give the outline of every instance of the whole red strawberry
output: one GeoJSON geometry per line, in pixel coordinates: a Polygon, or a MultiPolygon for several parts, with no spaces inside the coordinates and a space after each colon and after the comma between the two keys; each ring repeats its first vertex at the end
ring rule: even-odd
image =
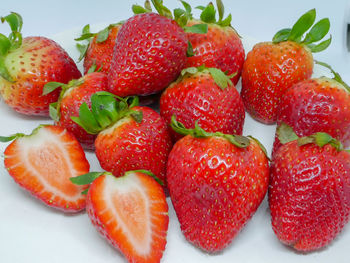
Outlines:
{"type": "Polygon", "coordinates": [[[56,101],[59,95],[59,90],[46,95],[42,95],[44,86],[47,82],[54,81],[66,83],[72,79],[82,77],[74,62],[60,46],[52,40],[42,37],[27,37],[22,39],[21,33],[22,23],[22,19],[20,15],[16,13],[11,13],[10,15],[1,18],[2,22],[7,21],[11,27],[12,32],[8,38],[1,34],[0,75],[0,93],[6,103],[16,111],[23,114],[48,116],[49,112],[49,104],[56,101]]]}
{"type": "Polygon", "coordinates": [[[193,56],[188,57],[186,67],[197,67],[204,65],[207,67],[211,67],[218,68],[229,75],[234,74],[231,79],[234,85],[236,85],[240,77],[244,62],[245,54],[241,38],[230,24],[232,18],[230,14],[226,19],[223,19],[224,11],[224,7],[221,0],[216,0],[217,4],[219,16],[219,21],[216,20],[216,10],[212,3],[202,8],[202,12],[200,16],[200,20],[194,20],[192,17],[190,5],[183,3],[186,11],[185,13],[190,19],[186,26],[206,24],[208,25],[208,30],[206,34],[199,34],[188,32],[187,34],[189,41],[192,45],[193,51],[193,56]]]}
{"type": "Polygon", "coordinates": [[[62,87],[62,90],[58,101],[50,105],[50,117],[54,120],[56,125],[66,128],[70,132],[76,137],[83,147],[90,150],[94,149],[94,143],[96,136],[88,133],[80,126],[71,119],[71,117],[79,115],[80,106],[85,102],[91,109],[91,97],[94,93],[107,90],[107,75],[100,72],[94,72],[84,75],[81,79],[72,80],[67,84],[55,82],[51,82],[45,85],[44,92],[51,92],[58,87],[62,87]]]}
{"type": "Polygon", "coordinates": [[[174,146],[169,156],[167,168],[167,175],[168,187],[173,205],[180,223],[181,229],[187,240],[196,246],[208,252],[217,252],[227,247],[255,212],[264,198],[268,187],[269,169],[268,160],[259,143],[253,139],[237,135],[231,135],[219,133],[207,133],[197,125],[195,129],[189,130],[185,129],[183,125],[173,120],[172,125],[176,131],[185,134],[190,134],[179,140],[174,146]]]}
{"type": "Polygon", "coordinates": [[[92,104],[90,111],[86,103],[83,103],[79,112],[79,118],[73,117],[73,120],[80,125],[89,133],[94,134],[98,134],[95,141],[95,152],[102,168],[112,173],[116,176],[122,176],[126,171],[138,169],[145,169],[152,172],[165,183],[166,164],[168,155],[172,145],[169,133],[165,122],[157,112],[150,108],[137,106],[138,102],[135,97],[132,99],[128,98],[118,101],[112,96],[105,93],[95,94],[91,97],[92,104]],[[131,99],[130,105],[128,104],[131,99]]]}
{"type": "Polygon", "coordinates": [[[331,38],[316,45],[312,44],[322,39],[329,32],[329,19],[323,19],[316,23],[306,35],[303,40],[302,37],[315,21],[316,13],[315,8],[301,16],[291,29],[284,29],[278,32],[273,38],[273,42],[267,42],[259,43],[248,53],[247,58],[244,64],[242,75],[242,89],[241,93],[246,109],[254,119],[267,124],[271,124],[276,122],[277,111],[281,99],[286,90],[296,83],[310,78],[313,70],[313,59],[312,52],[319,52],[327,48],[331,41],[331,38]]]}
{"type": "MultiPolygon", "coordinates": [[[[110,93],[111,92],[119,96],[138,95],[147,95],[159,92],[168,86],[178,76],[185,65],[186,61],[187,39],[184,30],[173,20],[162,15],[168,15],[159,7],[160,15],[148,12],[135,15],[127,20],[118,32],[113,58],[108,76],[110,93]]],[[[154,1],[155,4],[160,1],[154,1]]]]}
{"type": "Polygon", "coordinates": [[[100,234],[107,239],[110,244],[121,252],[129,262],[143,262],[148,263],[160,262],[166,246],[166,241],[169,219],[166,197],[158,179],[149,171],[141,170],[131,171],[121,174],[122,178],[117,178],[109,173],[103,173],[93,172],[71,179],[75,184],[82,185],[91,184],[87,196],[86,209],[89,217],[92,223],[100,234]]]}
{"type": "Polygon", "coordinates": [[[350,219],[350,153],[343,150],[341,144],[326,133],[317,133],[308,137],[302,137],[294,141],[282,140],[285,144],[279,148],[271,165],[271,180],[269,188],[269,203],[271,214],[273,230],[280,241],[300,251],[313,251],[324,247],[333,241],[350,219]]]}
{"type": "MultiPolygon", "coordinates": [[[[229,134],[242,134],[245,115],[243,103],[239,94],[232,83],[229,76],[225,75],[220,69],[212,68],[207,68],[202,66],[197,68],[193,67],[184,69],[181,76],[166,89],[163,93],[160,100],[160,113],[170,127],[171,116],[175,115],[178,121],[184,124],[185,128],[194,128],[196,120],[203,130],[210,132],[214,132],[218,131],[229,134]]],[[[176,139],[182,138],[180,134],[173,132],[173,137],[176,139]]]]}
{"type": "Polygon", "coordinates": [[[0,142],[6,142],[15,140],[5,148],[4,157],[4,165],[8,172],[18,185],[49,206],[67,212],[78,212],[85,209],[85,196],[80,193],[87,187],[74,185],[69,179],[89,172],[89,164],[86,158],[83,150],[79,143],[71,133],[61,127],[49,125],[42,125],[37,128],[29,135],[18,133],[8,137],[0,137],[0,142]]]}
{"type": "Polygon", "coordinates": [[[77,47],[80,52],[81,56],[78,58],[80,62],[84,57],[84,69],[85,75],[89,70],[93,66],[100,70],[100,72],[108,73],[113,56],[113,52],[118,32],[121,27],[122,23],[118,23],[116,24],[112,24],[97,33],[90,33],[90,26],[86,25],[83,29],[82,34],[79,38],[75,39],[77,41],[88,40],[88,44],[82,44],[78,43],[77,47]]]}
{"type": "MultiPolygon", "coordinates": [[[[298,136],[308,136],[317,132],[325,132],[340,141],[346,147],[350,146],[350,112],[349,108],[350,102],[350,88],[342,80],[339,74],[333,71],[329,65],[321,62],[317,62],[330,68],[334,74],[334,79],[324,77],[307,80],[297,83],[285,92],[281,100],[280,106],[277,112],[277,125],[285,123],[292,127],[295,132],[298,136]]],[[[273,155],[281,145],[276,133],[273,151],[273,155]]]]}

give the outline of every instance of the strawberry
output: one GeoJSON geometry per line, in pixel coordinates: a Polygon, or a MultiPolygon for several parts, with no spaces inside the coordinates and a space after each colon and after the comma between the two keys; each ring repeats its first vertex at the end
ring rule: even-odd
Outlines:
{"type": "Polygon", "coordinates": [[[132,99],[129,106],[128,103],[131,98],[121,99],[117,102],[112,95],[101,93],[92,95],[91,99],[92,103],[90,111],[86,103],[83,103],[79,111],[79,117],[72,117],[72,119],[86,130],[89,134],[98,134],[95,141],[95,152],[102,168],[107,171],[111,172],[116,176],[122,176],[126,171],[138,169],[145,169],[152,172],[165,183],[166,164],[168,155],[172,147],[170,136],[165,122],[157,112],[150,108],[137,106],[138,102],[137,97],[132,99]]]}
{"type": "Polygon", "coordinates": [[[154,176],[150,172],[142,170],[136,171],[128,171],[119,178],[115,178],[111,173],[99,173],[95,172],[80,176],[72,179],[73,182],[79,185],[92,183],[88,191],[86,205],[88,215],[92,223],[100,234],[107,239],[112,246],[121,251],[129,262],[160,262],[166,245],[166,239],[169,220],[168,213],[168,207],[163,189],[150,175],[154,176]]]}
{"type": "Polygon", "coordinates": [[[81,55],[80,56],[78,61],[81,61],[84,57],[84,69],[85,75],[91,67],[94,66],[102,72],[108,74],[113,55],[113,52],[118,32],[121,27],[122,23],[117,23],[115,24],[111,24],[97,33],[90,33],[90,26],[86,25],[83,29],[81,37],[74,39],[77,41],[88,40],[88,44],[82,44],[78,43],[77,47],[81,55]]]}
{"type": "Polygon", "coordinates": [[[196,246],[208,252],[218,252],[227,247],[255,212],[264,198],[268,187],[269,169],[268,160],[259,143],[254,139],[237,135],[231,135],[219,133],[207,133],[197,125],[195,129],[188,130],[173,118],[172,123],[174,130],[183,134],[190,134],[179,140],[174,146],[169,156],[167,167],[167,175],[168,187],[173,205],[180,223],[181,229],[187,240],[196,246]]]}
{"type": "MultiPolygon", "coordinates": [[[[232,83],[229,76],[225,75],[220,69],[212,68],[207,68],[203,66],[197,68],[191,67],[183,70],[181,76],[166,89],[163,93],[160,100],[160,114],[170,126],[172,116],[175,115],[178,121],[184,124],[186,128],[194,128],[196,120],[202,128],[208,132],[214,132],[219,131],[224,133],[241,135],[244,123],[245,113],[243,103],[239,94],[232,83]]],[[[182,136],[173,131],[173,137],[178,139],[182,136]]]]}
{"type": "Polygon", "coordinates": [[[73,135],[63,128],[57,126],[47,125],[48,126],[41,125],[33,131],[31,135],[26,135],[19,133],[13,135],[9,137],[0,137],[0,142],[6,142],[14,140],[5,150],[4,155],[5,156],[4,163],[5,167],[17,184],[29,192],[47,205],[66,212],[79,212],[85,208],[85,196],[80,193],[87,187],[73,185],[69,180],[69,178],[78,176],[89,172],[89,165],[84,152],[80,145],[73,135]]]}
{"type": "MultiPolygon", "coordinates": [[[[350,87],[341,79],[340,75],[333,70],[329,65],[321,62],[316,62],[327,67],[334,73],[334,79],[324,77],[301,81],[293,86],[285,92],[281,100],[280,106],[277,112],[277,124],[285,123],[292,127],[295,132],[298,136],[308,136],[317,132],[325,132],[340,141],[346,147],[350,147],[350,112],[349,108],[350,102],[350,87]]],[[[276,133],[273,151],[273,155],[281,145],[276,133]]]]}
{"type": "MultiPolygon", "coordinates": [[[[294,136],[282,135],[285,129],[292,129],[288,126],[284,125],[279,128],[281,142],[286,143],[277,150],[271,166],[271,182],[269,188],[269,203],[271,214],[273,230],[280,241],[300,251],[313,251],[327,246],[342,230],[350,218],[350,153],[342,149],[342,144],[326,133],[321,132],[305,137],[298,138],[295,133],[294,136]]],[[[288,131],[289,135],[294,131],[288,131]]]]}
{"type": "Polygon", "coordinates": [[[203,10],[200,16],[200,20],[193,19],[191,12],[191,6],[185,2],[182,2],[186,10],[179,11],[175,11],[176,17],[180,17],[187,16],[188,19],[187,26],[207,24],[208,29],[206,34],[199,34],[188,32],[186,33],[193,50],[193,56],[188,57],[186,67],[197,67],[204,65],[207,67],[211,67],[218,68],[230,75],[236,73],[231,77],[232,82],[236,85],[240,77],[244,62],[245,54],[242,42],[239,36],[235,30],[230,24],[232,18],[231,14],[225,19],[223,19],[224,11],[224,6],[221,0],[216,0],[219,17],[218,22],[215,17],[216,13],[215,8],[211,2],[205,7],[198,7],[203,10]]]}
{"type": "Polygon", "coordinates": [[[185,65],[186,61],[187,39],[184,31],[172,18],[170,11],[159,1],[152,1],[160,14],[151,13],[147,4],[146,5],[147,10],[140,6],[133,6],[133,10],[137,14],[126,21],[121,28],[118,33],[112,61],[108,76],[109,86],[109,91],[119,96],[138,95],[147,95],[159,92],[168,86],[178,76],[185,65]]]}
{"type": "Polygon", "coordinates": [[[319,52],[327,48],[331,42],[331,38],[316,45],[312,43],[319,41],[328,33],[330,26],[328,18],[323,19],[316,23],[306,35],[303,40],[302,37],[315,21],[316,13],[315,9],[312,9],[299,18],[291,29],[282,29],[274,36],[272,42],[265,42],[256,44],[248,54],[243,67],[242,76],[242,89],[241,93],[246,109],[253,118],[265,124],[271,124],[276,122],[277,109],[281,99],[286,90],[296,83],[310,78],[313,70],[313,59],[312,52],[319,52]]]}
{"type": "Polygon", "coordinates": [[[50,104],[50,115],[57,125],[65,128],[75,136],[84,148],[92,150],[94,147],[94,142],[97,135],[89,134],[81,127],[70,118],[79,114],[79,107],[85,102],[91,109],[91,97],[94,93],[107,90],[107,75],[100,72],[93,72],[85,75],[81,79],[72,80],[67,84],[56,82],[50,82],[45,85],[44,89],[44,93],[49,93],[59,87],[62,88],[58,101],[50,104]]]}
{"type": "Polygon", "coordinates": [[[59,90],[46,95],[42,95],[44,86],[47,82],[54,81],[65,83],[75,78],[79,78],[81,74],[73,61],[65,51],[56,43],[52,40],[42,37],[27,37],[22,39],[21,31],[22,25],[22,19],[20,15],[16,13],[11,13],[10,15],[0,18],[2,22],[8,22],[13,32],[7,37],[0,33],[0,93],[6,103],[16,111],[23,114],[48,116],[49,112],[49,104],[56,101],[59,95],[59,90]]]}

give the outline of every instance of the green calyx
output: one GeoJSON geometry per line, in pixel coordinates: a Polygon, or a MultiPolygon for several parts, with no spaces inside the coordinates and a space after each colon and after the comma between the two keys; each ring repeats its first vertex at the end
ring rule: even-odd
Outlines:
{"type": "Polygon", "coordinates": [[[138,123],[142,122],[143,115],[141,111],[132,110],[132,108],[138,105],[138,97],[130,97],[122,98],[108,92],[101,91],[96,93],[91,96],[91,110],[86,103],[82,104],[79,109],[79,117],[71,117],[72,120],[84,129],[87,133],[92,134],[96,134],[105,129],[111,126],[116,122],[122,118],[130,116],[138,123]]]}
{"type": "Polygon", "coordinates": [[[77,87],[83,84],[84,82],[84,77],[82,77],[78,79],[74,79],[70,81],[66,84],[59,82],[49,82],[44,85],[42,96],[46,95],[52,92],[58,88],[62,88],[57,102],[51,103],[49,106],[49,114],[52,119],[57,122],[59,121],[60,117],[60,107],[61,101],[68,90],[72,88],[77,87]]]}
{"type": "Polygon", "coordinates": [[[46,125],[40,124],[42,125],[40,125],[32,131],[32,133],[28,135],[21,133],[11,134],[13,135],[7,136],[0,136],[0,142],[10,142],[10,141],[18,139],[18,138],[27,137],[34,135],[43,127],[48,126],[46,125]]]}
{"type": "MultiPolygon", "coordinates": [[[[192,8],[188,3],[184,1],[180,1],[184,7],[184,9],[178,8],[174,9],[174,16],[169,9],[163,5],[163,0],[152,0],[152,3],[159,15],[161,15],[174,20],[183,28],[185,32],[189,32],[194,33],[203,34],[207,33],[208,27],[206,24],[199,24],[191,26],[186,26],[188,21],[192,19],[192,8]]],[[[132,5],[132,9],[135,14],[147,13],[152,12],[152,8],[150,2],[146,0],[144,6],[136,5],[132,5]]]]}
{"type": "Polygon", "coordinates": [[[332,146],[338,150],[336,151],[340,151],[344,150],[343,145],[337,140],[328,134],[324,132],[318,132],[309,136],[300,137],[296,135],[296,134],[290,126],[284,123],[280,123],[282,124],[277,127],[277,135],[279,139],[282,144],[285,144],[289,142],[297,140],[298,146],[300,146],[312,143],[317,145],[320,147],[326,146],[324,145],[329,144],[332,146]]]}
{"type": "Polygon", "coordinates": [[[293,26],[292,28],[286,28],[281,30],[276,33],[272,39],[273,43],[277,43],[285,41],[293,41],[305,45],[314,53],[322,51],[326,49],[330,45],[331,41],[331,36],[326,40],[323,41],[316,44],[315,43],[321,40],[326,36],[329,31],[330,27],[330,22],[328,18],[321,19],[315,24],[314,24],[316,17],[316,9],[311,9],[311,10],[302,15],[298,20],[293,26]],[[306,36],[303,38],[304,34],[306,36]]]}
{"type": "Polygon", "coordinates": [[[350,92],[350,88],[349,85],[346,84],[341,77],[339,73],[335,72],[331,66],[329,64],[315,60],[314,61],[315,63],[324,67],[325,67],[330,70],[334,77],[332,79],[336,81],[340,84],[349,92],[350,92]]]}
{"type": "Polygon", "coordinates": [[[201,21],[205,22],[206,23],[213,23],[223,27],[229,26],[231,25],[232,17],[230,13],[225,19],[224,16],[224,6],[221,0],[216,0],[217,10],[215,8],[213,4],[209,3],[206,7],[202,6],[198,6],[195,8],[202,10],[200,17],[201,21]],[[218,12],[218,19],[216,19],[216,12],[218,12]]]}
{"type": "Polygon", "coordinates": [[[9,52],[18,48],[22,45],[22,37],[21,30],[23,25],[23,21],[21,16],[17,13],[11,12],[12,13],[4,17],[0,17],[1,23],[7,22],[11,28],[11,32],[8,37],[0,33],[0,76],[6,80],[10,82],[14,82],[14,79],[13,79],[5,65],[5,57],[9,52]]]}
{"type": "Polygon", "coordinates": [[[88,48],[92,40],[92,38],[96,36],[96,42],[98,43],[102,43],[107,40],[110,33],[111,29],[119,25],[123,24],[123,21],[120,22],[108,25],[107,27],[103,29],[96,33],[91,33],[90,30],[90,25],[88,24],[83,27],[81,36],[77,38],[75,38],[75,41],[84,41],[86,42],[82,44],[77,42],[76,46],[80,54],[80,58],[79,56],[78,61],[79,63],[85,56],[88,48]]]}
{"type": "MultiPolygon", "coordinates": [[[[187,26],[188,21],[192,19],[192,8],[188,3],[184,1],[180,1],[184,7],[184,9],[178,8],[174,9],[174,17],[171,12],[168,8],[164,6],[162,0],[151,0],[152,3],[159,15],[161,15],[176,21],[180,27],[182,27],[185,32],[195,33],[199,34],[203,34],[207,33],[208,29],[208,24],[198,24],[191,26],[187,26]]],[[[144,6],[137,5],[133,5],[132,8],[134,14],[148,13],[153,11],[149,0],[146,0],[144,6]]],[[[190,57],[194,55],[193,50],[192,44],[188,40],[187,53],[187,57],[190,57]]]]}
{"type": "Polygon", "coordinates": [[[224,134],[220,132],[210,133],[212,132],[207,132],[198,125],[198,121],[195,122],[195,128],[193,129],[187,129],[182,123],[177,121],[175,115],[173,115],[171,119],[171,128],[176,132],[182,135],[191,135],[192,137],[199,138],[219,137],[223,138],[227,140],[231,143],[240,148],[244,148],[248,147],[250,143],[250,139],[247,137],[238,135],[224,134]]]}
{"type": "Polygon", "coordinates": [[[182,77],[186,76],[187,75],[193,75],[199,73],[199,72],[208,73],[212,76],[216,84],[223,90],[227,88],[228,86],[232,86],[233,84],[231,80],[237,73],[234,73],[230,75],[228,75],[224,72],[217,68],[208,68],[203,65],[202,66],[196,67],[191,67],[183,69],[181,72],[182,77]]]}
{"type": "Polygon", "coordinates": [[[281,124],[277,126],[276,133],[282,145],[292,141],[296,140],[299,138],[297,134],[294,131],[292,127],[283,122],[281,124]]]}
{"type": "MultiPolygon", "coordinates": [[[[168,8],[163,5],[163,1],[161,0],[151,0],[152,3],[154,7],[159,15],[164,16],[168,18],[173,19],[173,16],[171,12],[168,8]]],[[[136,14],[148,13],[152,12],[152,9],[151,4],[149,0],[146,0],[144,6],[137,5],[133,5],[132,7],[132,11],[136,14]]]]}
{"type": "MultiPolygon", "coordinates": [[[[70,180],[73,184],[80,185],[89,185],[99,177],[103,175],[113,176],[113,174],[109,172],[90,172],[79,176],[73,177],[70,178],[70,180]]],[[[147,170],[132,170],[134,171],[129,171],[125,172],[124,176],[126,176],[129,174],[137,172],[145,174],[151,177],[162,186],[164,186],[164,183],[155,175],[151,172],[147,170]]],[[[88,190],[89,189],[87,189],[83,191],[82,194],[87,194],[88,190]]]]}

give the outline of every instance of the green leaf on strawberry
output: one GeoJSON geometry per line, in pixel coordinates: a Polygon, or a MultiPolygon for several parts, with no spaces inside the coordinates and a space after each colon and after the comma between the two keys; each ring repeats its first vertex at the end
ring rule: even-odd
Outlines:
{"type": "Polygon", "coordinates": [[[199,72],[204,72],[208,71],[211,75],[213,78],[215,82],[220,88],[224,90],[229,86],[227,85],[233,85],[231,78],[235,76],[237,74],[235,73],[228,75],[217,68],[208,68],[203,65],[202,66],[196,67],[192,67],[186,68],[181,71],[181,75],[183,76],[187,74],[193,75],[199,72]]]}
{"type": "Polygon", "coordinates": [[[326,49],[330,45],[331,41],[331,37],[328,39],[320,43],[316,44],[315,43],[321,40],[326,36],[329,31],[330,27],[330,22],[328,18],[324,18],[314,24],[316,16],[316,9],[311,9],[300,17],[296,23],[294,24],[292,28],[286,28],[281,30],[276,33],[272,39],[273,43],[277,43],[289,40],[305,45],[314,53],[322,51],[326,49]],[[307,33],[304,39],[302,38],[306,32],[307,33]],[[308,33],[307,32],[310,29],[308,33]]]}
{"type": "Polygon", "coordinates": [[[302,15],[293,26],[288,38],[288,39],[293,41],[297,39],[303,35],[313,24],[315,21],[316,15],[316,11],[315,9],[311,9],[311,10],[302,15]]]}
{"type": "Polygon", "coordinates": [[[196,25],[189,26],[185,26],[184,29],[185,32],[196,33],[203,34],[207,33],[208,29],[208,25],[206,24],[194,24],[196,25]]]}
{"type": "Polygon", "coordinates": [[[238,135],[224,134],[220,132],[207,132],[201,128],[198,124],[198,121],[196,121],[194,129],[187,129],[182,123],[177,121],[175,115],[173,115],[171,119],[171,128],[176,132],[183,135],[191,135],[192,137],[199,138],[220,137],[221,137],[227,140],[238,147],[243,148],[248,147],[250,143],[250,141],[248,137],[238,135]]]}
{"type": "Polygon", "coordinates": [[[138,105],[138,97],[132,97],[122,98],[108,92],[103,91],[95,93],[91,97],[91,111],[86,103],[82,104],[79,109],[79,116],[75,116],[71,117],[72,120],[84,129],[87,133],[92,134],[96,134],[112,125],[119,120],[125,117],[129,116],[133,118],[137,123],[141,123],[143,118],[142,112],[132,110],[132,108],[138,105]]]}
{"type": "Polygon", "coordinates": [[[323,132],[318,132],[313,134],[309,136],[306,136],[300,137],[296,135],[292,127],[284,123],[280,123],[282,124],[277,127],[277,135],[281,143],[284,144],[297,140],[299,146],[305,145],[308,144],[313,143],[321,147],[326,146],[324,145],[329,144],[331,145],[339,151],[343,150],[343,146],[340,141],[337,140],[327,133],[323,132]]]}
{"type": "Polygon", "coordinates": [[[49,104],[49,114],[51,118],[52,119],[56,122],[59,121],[58,103],[56,102],[49,104]]]}
{"type": "Polygon", "coordinates": [[[21,31],[23,23],[22,17],[18,13],[12,12],[8,15],[0,18],[2,23],[7,22],[11,28],[11,32],[8,37],[0,33],[0,76],[10,82],[14,82],[14,80],[10,74],[9,74],[8,70],[5,65],[5,56],[11,51],[16,49],[20,47],[22,43],[22,36],[21,31]]]}

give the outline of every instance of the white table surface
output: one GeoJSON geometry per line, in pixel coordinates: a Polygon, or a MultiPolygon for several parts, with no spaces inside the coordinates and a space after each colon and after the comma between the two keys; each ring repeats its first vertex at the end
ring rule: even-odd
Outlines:
{"type": "MultiPolygon", "coordinates": [[[[93,244],[86,244],[87,255],[76,255],[74,247],[66,244],[81,243],[95,237],[96,232],[90,229],[83,230],[81,223],[89,225],[87,216],[81,215],[73,217],[50,211],[49,216],[47,208],[29,198],[27,194],[14,184],[8,175],[1,172],[0,176],[5,176],[3,182],[11,186],[9,188],[0,186],[2,197],[12,194],[16,196],[16,201],[21,210],[11,205],[11,200],[1,200],[6,211],[0,210],[0,233],[6,233],[10,231],[14,233],[10,240],[5,239],[0,234],[0,263],[72,262],[76,263],[100,262],[95,257],[89,259],[88,254],[94,249],[107,252],[101,257],[101,262],[121,262],[121,257],[101,239],[93,239],[93,244]],[[72,235],[66,240],[62,240],[60,231],[68,221],[71,222],[72,235]],[[46,251],[41,251],[40,245],[44,243],[51,243],[45,245],[46,251]],[[37,256],[26,258],[25,253],[37,256]],[[2,221],[3,216],[6,212],[7,219],[2,221]],[[9,224],[9,215],[14,220],[9,224]],[[13,229],[17,221],[19,228],[13,229]],[[115,261],[109,260],[111,256],[115,257],[115,261]],[[46,230],[51,232],[47,241],[48,236],[46,230]],[[23,220],[27,220],[28,224],[23,224],[23,220]],[[32,213],[31,209],[35,210],[36,214],[32,213]],[[74,256],[64,257],[65,254],[74,256]],[[41,223],[37,223],[39,218],[41,223]]],[[[326,17],[330,17],[333,41],[330,47],[322,53],[313,55],[317,59],[330,63],[343,77],[350,84],[350,56],[345,47],[345,21],[350,9],[350,2],[346,0],[300,0],[288,1],[274,0],[270,1],[256,0],[245,1],[225,0],[226,13],[233,14],[232,24],[241,35],[248,36],[267,42],[279,29],[291,26],[299,16],[308,10],[315,7],[317,11],[317,20],[326,17]]],[[[70,1],[66,0],[56,1],[30,0],[1,0],[0,9],[0,16],[5,15],[12,11],[20,13],[24,18],[23,34],[49,36],[87,24],[110,23],[128,18],[131,14],[131,4],[143,2],[135,0],[113,1],[102,0],[96,1],[70,1]],[[123,17],[116,14],[126,14],[123,17]]],[[[234,252],[239,254],[239,258],[234,258],[235,253],[231,256],[232,260],[227,262],[317,262],[350,262],[350,256],[347,252],[350,243],[339,242],[322,251],[304,256],[282,246],[273,235],[272,230],[267,227],[260,231],[258,226],[267,224],[268,211],[266,200],[253,219],[234,242],[234,252]],[[273,240],[273,245],[276,249],[276,253],[271,254],[267,251],[255,254],[256,249],[267,239],[273,240]],[[250,255],[250,261],[241,256],[245,253],[250,255]],[[252,242],[253,246],[250,250],[246,242],[252,242]],[[333,256],[330,252],[334,252],[335,261],[331,260],[333,256]],[[255,236],[253,240],[249,240],[250,236],[255,236]]],[[[185,250],[179,253],[172,249],[166,252],[166,259],[173,258],[172,262],[195,262],[199,260],[207,262],[221,262],[221,255],[211,256],[201,253],[190,246],[186,246],[185,250]]],[[[34,125],[33,120],[44,122],[49,122],[40,118],[27,119],[5,109],[0,114],[9,114],[21,119],[19,123],[26,123],[26,133],[34,125]]],[[[169,247],[181,241],[186,242],[178,230],[175,237],[171,235],[168,242],[169,247]]],[[[0,126],[0,134],[5,135],[13,131],[14,127],[3,122],[0,126]]],[[[338,239],[349,239],[349,225],[338,239]]],[[[179,2],[172,0],[167,0],[166,4],[172,8],[179,6],[179,2]]],[[[193,6],[205,4],[207,2],[196,0],[188,0],[193,6]]],[[[8,34],[8,26],[0,24],[0,32],[8,34]]],[[[173,221],[172,229],[178,229],[178,223],[173,221]]],[[[274,130],[267,126],[265,130],[274,130]]],[[[233,250],[222,252],[229,254],[233,250]]]]}

